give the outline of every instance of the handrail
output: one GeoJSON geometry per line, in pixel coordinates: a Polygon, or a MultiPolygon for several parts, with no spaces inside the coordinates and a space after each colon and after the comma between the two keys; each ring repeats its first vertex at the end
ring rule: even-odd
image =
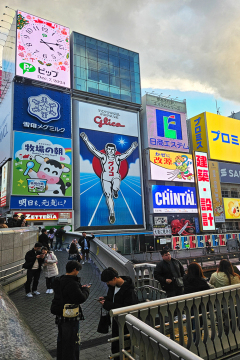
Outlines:
{"type": "MultiPolygon", "coordinates": [[[[141,355],[146,359],[150,357],[147,357],[150,345],[153,349],[158,347],[163,356],[166,351],[171,352],[176,356],[176,355],[181,357],[181,359],[188,360],[203,360],[201,358],[169,338],[159,332],[143,322],[129,313],[126,317],[126,324],[130,333],[131,343],[131,347],[133,350],[136,346],[141,349],[141,355]],[[137,336],[134,336],[137,331],[137,336]],[[163,352],[163,347],[165,348],[163,352]]],[[[130,358],[135,359],[132,353],[130,358]]]]}
{"type": "MultiPolygon", "coordinates": [[[[0,276],[0,281],[1,281],[7,278],[15,275],[24,271],[25,269],[22,268],[14,272],[12,272],[9,274],[2,276],[0,276]]],[[[22,267],[22,266],[24,263],[25,262],[21,263],[12,267],[6,269],[0,270],[0,273],[5,272],[6,272],[20,266],[22,267]]]]}
{"type": "Polygon", "coordinates": [[[21,263],[12,267],[6,269],[0,270],[0,272],[2,272],[10,270],[16,267],[21,266],[25,263],[24,262],[22,263],[21,263]]]}

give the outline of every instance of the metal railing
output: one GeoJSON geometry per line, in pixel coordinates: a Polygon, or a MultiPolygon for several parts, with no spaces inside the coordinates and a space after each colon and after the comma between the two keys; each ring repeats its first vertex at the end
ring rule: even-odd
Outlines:
{"type": "Polygon", "coordinates": [[[12,267],[6,269],[0,270],[0,274],[2,273],[4,273],[4,276],[2,276],[0,275],[0,282],[3,281],[7,280],[5,279],[13,276],[14,276],[20,273],[22,273],[27,270],[23,269],[22,266],[25,263],[23,262],[19,264],[12,267]],[[5,275],[6,273],[7,272],[16,268],[19,268],[17,267],[21,267],[21,269],[20,269],[16,271],[11,272],[7,275],[5,275]]]}
{"type": "Polygon", "coordinates": [[[132,315],[128,314],[126,317],[126,324],[130,334],[131,345],[131,349],[130,354],[123,349],[122,350],[123,354],[128,358],[132,360],[138,359],[145,360],[162,360],[166,359],[185,360],[201,360],[201,358],[175,342],[143,322],[132,315]]]}
{"type": "MultiPolygon", "coordinates": [[[[119,329],[119,348],[124,350],[124,328],[126,321],[126,315],[130,314],[139,319],[152,328],[169,338],[194,354],[204,359],[215,359],[224,357],[228,354],[235,354],[240,352],[240,284],[224,287],[165,299],[143,303],[123,308],[111,310],[110,314],[117,321],[119,329]]],[[[126,354],[120,353],[120,360],[125,359],[126,354]]]]}

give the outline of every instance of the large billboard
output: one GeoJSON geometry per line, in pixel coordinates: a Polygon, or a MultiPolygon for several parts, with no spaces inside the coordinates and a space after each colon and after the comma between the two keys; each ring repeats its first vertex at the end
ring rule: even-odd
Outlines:
{"type": "Polygon", "coordinates": [[[222,199],[224,200],[225,218],[227,219],[238,220],[240,219],[240,199],[238,198],[226,198],[222,199]]]}
{"type": "MultiPolygon", "coordinates": [[[[38,208],[42,205],[42,208],[48,208],[51,204],[53,208],[67,208],[63,205],[69,206],[72,194],[72,164],[71,139],[66,139],[32,134],[20,132],[14,132],[14,157],[12,175],[13,173],[12,190],[12,195],[16,195],[11,197],[12,208],[16,209],[16,204],[22,204],[18,201],[29,196],[33,201],[27,198],[26,208],[38,208]],[[41,202],[40,198],[45,199],[46,206],[41,202]],[[61,204],[60,200],[67,200],[61,204]]],[[[22,206],[17,206],[18,209],[22,206]]]]}
{"type": "Polygon", "coordinates": [[[31,79],[67,88],[70,88],[70,62],[69,29],[63,26],[24,12],[19,10],[17,13],[17,28],[16,61],[16,75],[22,76],[31,79]]]}
{"type": "Polygon", "coordinates": [[[188,187],[157,185],[152,185],[153,212],[156,213],[196,213],[198,212],[196,195],[196,191],[194,187],[188,187]]]}
{"type": "Polygon", "coordinates": [[[148,136],[148,144],[150,148],[161,149],[185,152],[189,152],[186,121],[186,113],[183,113],[156,107],[157,106],[152,106],[146,105],[147,128],[148,136]]]}
{"type": "Polygon", "coordinates": [[[188,154],[172,152],[168,152],[163,150],[149,150],[150,163],[151,179],[152,180],[174,181],[179,182],[194,182],[194,175],[192,155],[188,154]]]}
{"type": "Polygon", "coordinates": [[[220,178],[221,183],[227,183],[240,184],[240,166],[239,164],[223,163],[219,162],[220,178]]]}
{"type": "Polygon", "coordinates": [[[206,152],[208,151],[207,142],[206,132],[205,119],[205,114],[203,113],[191,118],[191,130],[192,138],[193,150],[206,152]]]}
{"type": "Polygon", "coordinates": [[[224,212],[222,196],[221,191],[220,177],[219,174],[218,162],[214,161],[209,161],[209,169],[211,188],[212,198],[213,204],[213,208],[215,220],[216,223],[223,222],[225,222],[224,212]]]}
{"type": "Polygon", "coordinates": [[[13,130],[60,137],[71,138],[71,99],[70,94],[63,93],[63,92],[19,83],[14,83],[14,105],[13,126],[13,130]]]}
{"type": "Polygon", "coordinates": [[[7,92],[0,105],[0,166],[2,166],[10,157],[11,159],[12,139],[12,127],[11,129],[12,123],[12,87],[10,86],[7,92]]]}
{"type": "Polygon", "coordinates": [[[140,169],[138,127],[138,118],[136,113],[90,104],[78,102],[80,149],[80,204],[81,226],[120,226],[143,227],[142,188],[140,174],[140,169]]]}
{"type": "Polygon", "coordinates": [[[7,205],[7,201],[8,183],[8,174],[9,162],[7,162],[3,165],[2,170],[2,174],[1,191],[1,199],[0,206],[3,207],[7,205]]]}
{"type": "Polygon", "coordinates": [[[195,152],[195,161],[196,177],[198,188],[198,195],[199,205],[201,213],[201,225],[202,231],[210,231],[215,230],[215,225],[212,199],[211,190],[209,173],[208,164],[207,153],[199,152],[195,152]]]}

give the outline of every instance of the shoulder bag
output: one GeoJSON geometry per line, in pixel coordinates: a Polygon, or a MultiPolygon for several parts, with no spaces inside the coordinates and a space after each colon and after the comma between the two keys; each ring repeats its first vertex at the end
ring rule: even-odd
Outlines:
{"type": "Polygon", "coordinates": [[[107,334],[109,332],[109,328],[111,325],[111,320],[109,312],[105,315],[103,315],[102,311],[102,307],[101,310],[101,314],[97,330],[97,332],[104,334],[107,334]]]}

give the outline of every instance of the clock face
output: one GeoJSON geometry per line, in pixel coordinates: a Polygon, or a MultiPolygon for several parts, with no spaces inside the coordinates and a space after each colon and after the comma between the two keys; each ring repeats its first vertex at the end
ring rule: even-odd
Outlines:
{"type": "Polygon", "coordinates": [[[21,32],[21,39],[24,46],[34,57],[47,63],[51,63],[57,61],[65,59],[68,52],[65,39],[66,37],[56,30],[43,24],[32,24],[24,27],[21,32]]]}
{"type": "Polygon", "coordinates": [[[70,62],[69,39],[69,29],[63,26],[24,12],[22,11],[18,11],[17,16],[17,24],[16,65],[16,75],[43,82],[59,86],[70,88],[70,62]]]}

